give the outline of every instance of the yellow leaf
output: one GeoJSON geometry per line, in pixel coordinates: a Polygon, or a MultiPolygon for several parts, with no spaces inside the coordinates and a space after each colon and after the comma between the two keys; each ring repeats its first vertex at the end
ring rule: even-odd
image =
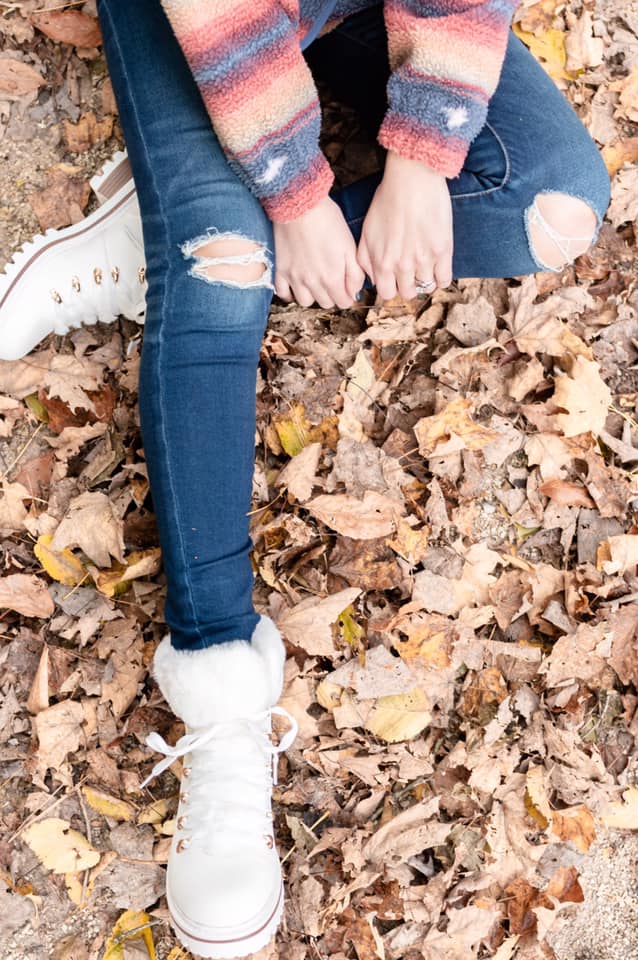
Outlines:
{"type": "Polygon", "coordinates": [[[571,80],[575,77],[565,70],[567,59],[565,44],[565,37],[562,31],[554,29],[549,29],[538,36],[521,29],[518,25],[514,24],[512,30],[530,50],[533,55],[541,64],[549,75],[555,79],[566,79],[571,80]]]}
{"type": "Polygon", "coordinates": [[[149,823],[154,824],[161,823],[168,815],[170,808],[169,801],[163,798],[153,802],[141,810],[137,818],[137,824],[149,823]]]}
{"type": "Polygon", "coordinates": [[[71,828],[68,822],[59,818],[49,818],[29,825],[21,836],[47,869],[59,874],[74,873],[95,865],[100,860],[100,854],[91,845],[82,834],[71,828]]]}
{"type": "Polygon", "coordinates": [[[124,960],[123,942],[129,940],[142,940],[148,952],[149,960],[155,960],[156,956],[150,925],[150,916],[142,911],[127,910],[121,915],[113,928],[110,938],[107,942],[103,960],[124,960]]]}
{"type": "Polygon", "coordinates": [[[310,441],[310,435],[311,425],[305,415],[305,410],[303,404],[294,404],[291,409],[289,416],[285,417],[281,416],[274,418],[273,422],[283,448],[289,456],[296,456],[310,441]]]}
{"type": "Polygon", "coordinates": [[[85,568],[68,547],[58,551],[50,549],[52,534],[44,534],[39,537],[34,549],[34,553],[47,573],[55,580],[67,586],[77,586],[86,576],[85,568]]]}
{"type": "Polygon", "coordinates": [[[136,551],[127,556],[125,564],[114,562],[109,570],[100,570],[92,565],[89,569],[94,582],[98,590],[109,598],[120,595],[129,589],[131,581],[144,576],[153,575],[159,571],[161,552],[159,548],[152,548],[145,551],[136,551]]]}
{"type": "Polygon", "coordinates": [[[388,742],[396,742],[410,739],[415,737],[431,722],[431,713],[428,698],[420,688],[415,688],[405,693],[380,697],[376,702],[365,722],[365,729],[388,742]]]}
{"type": "Polygon", "coordinates": [[[364,628],[354,620],[354,609],[351,604],[341,613],[337,621],[343,638],[355,652],[359,652],[363,650],[363,646],[362,639],[364,635],[364,628]]]}
{"type": "Polygon", "coordinates": [[[49,420],[49,415],[46,408],[40,401],[37,393],[33,393],[25,397],[25,402],[38,421],[42,423],[47,423],[49,420]]]}
{"type": "Polygon", "coordinates": [[[81,906],[82,902],[82,898],[83,884],[82,880],[83,874],[80,872],[71,872],[65,874],[64,881],[69,899],[77,906],[81,906]]]}
{"type": "Polygon", "coordinates": [[[133,819],[135,815],[135,809],[130,803],[111,796],[109,794],[88,786],[84,786],[81,791],[89,805],[103,815],[114,819],[127,821],[133,819]]]}

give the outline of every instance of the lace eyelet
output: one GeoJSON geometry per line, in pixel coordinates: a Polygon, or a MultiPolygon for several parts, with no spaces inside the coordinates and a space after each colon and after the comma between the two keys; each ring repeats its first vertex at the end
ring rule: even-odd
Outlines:
{"type": "Polygon", "coordinates": [[[272,849],[274,846],[274,838],[269,834],[264,834],[263,837],[265,841],[268,848],[272,849]]]}
{"type": "Polygon", "coordinates": [[[53,289],[52,288],[50,292],[54,301],[59,304],[63,302],[61,296],[57,290],[53,289]]]}
{"type": "Polygon", "coordinates": [[[177,820],[177,821],[176,825],[178,830],[184,830],[187,819],[188,818],[184,815],[180,815],[180,816],[177,820]]]}
{"type": "Polygon", "coordinates": [[[185,837],[180,839],[177,844],[176,848],[176,852],[179,853],[184,852],[189,846],[191,841],[191,837],[185,837]]]}
{"type": "Polygon", "coordinates": [[[111,275],[114,283],[117,283],[119,279],[120,272],[118,267],[114,266],[111,270],[111,275]]]}
{"type": "Polygon", "coordinates": [[[138,278],[141,285],[145,282],[146,272],[146,268],[147,267],[143,266],[139,268],[138,273],[138,278]]]}
{"type": "Polygon", "coordinates": [[[93,271],[93,277],[96,284],[99,285],[102,283],[103,276],[102,271],[99,267],[95,267],[93,271]]]}
{"type": "Polygon", "coordinates": [[[191,774],[191,767],[185,766],[184,768],[183,766],[182,774],[184,778],[188,778],[191,774]]]}
{"type": "Polygon", "coordinates": [[[81,288],[80,280],[77,276],[73,276],[71,283],[73,288],[76,292],[80,292],[81,288]]]}

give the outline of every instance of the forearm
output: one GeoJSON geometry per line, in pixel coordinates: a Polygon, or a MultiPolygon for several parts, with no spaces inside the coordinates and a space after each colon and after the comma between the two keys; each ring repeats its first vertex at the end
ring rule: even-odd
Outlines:
{"type": "Polygon", "coordinates": [[[319,149],[320,107],[312,76],[301,53],[294,25],[280,3],[269,0],[258,4],[251,0],[160,0],[195,79],[213,127],[231,166],[257,197],[272,220],[290,220],[300,215],[328,193],[333,179],[329,166],[319,149]]]}
{"type": "Polygon", "coordinates": [[[406,157],[421,161],[447,177],[454,177],[461,171],[470,144],[484,125],[489,101],[498,83],[505,54],[512,14],[517,4],[515,0],[439,0],[436,4],[411,0],[385,0],[384,8],[392,73],[388,85],[388,111],[378,135],[382,145],[406,157]]]}

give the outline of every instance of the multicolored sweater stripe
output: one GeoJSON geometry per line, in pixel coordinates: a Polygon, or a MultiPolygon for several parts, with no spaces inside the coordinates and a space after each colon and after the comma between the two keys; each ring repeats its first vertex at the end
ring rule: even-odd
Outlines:
{"type": "MultiPolygon", "coordinates": [[[[289,221],[303,214],[328,193],[334,179],[328,163],[319,148],[321,113],[313,77],[302,54],[304,39],[323,25],[328,29],[349,14],[376,4],[373,0],[210,0],[160,0],[194,76],[218,139],[232,167],[258,198],[272,221],[289,221]]],[[[450,179],[459,174],[471,143],[485,122],[488,102],[496,87],[502,67],[512,15],[519,0],[383,0],[391,73],[388,85],[388,109],[378,135],[381,145],[407,158],[420,160],[450,179]]]]}

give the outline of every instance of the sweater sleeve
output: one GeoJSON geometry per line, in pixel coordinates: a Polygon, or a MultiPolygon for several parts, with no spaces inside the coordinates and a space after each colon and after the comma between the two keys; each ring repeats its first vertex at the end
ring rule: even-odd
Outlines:
{"type": "Polygon", "coordinates": [[[385,0],[384,7],[391,71],[388,87],[388,109],[379,132],[379,141],[384,147],[410,159],[420,160],[449,178],[457,176],[461,170],[470,145],[485,123],[488,103],[498,84],[506,49],[511,19],[519,0],[385,0]]]}
{"type": "Polygon", "coordinates": [[[215,132],[231,167],[259,200],[272,221],[294,220],[328,194],[334,178],[329,165],[319,148],[321,112],[314,81],[301,52],[292,5],[286,0],[160,0],[197,84],[215,132]]]}

